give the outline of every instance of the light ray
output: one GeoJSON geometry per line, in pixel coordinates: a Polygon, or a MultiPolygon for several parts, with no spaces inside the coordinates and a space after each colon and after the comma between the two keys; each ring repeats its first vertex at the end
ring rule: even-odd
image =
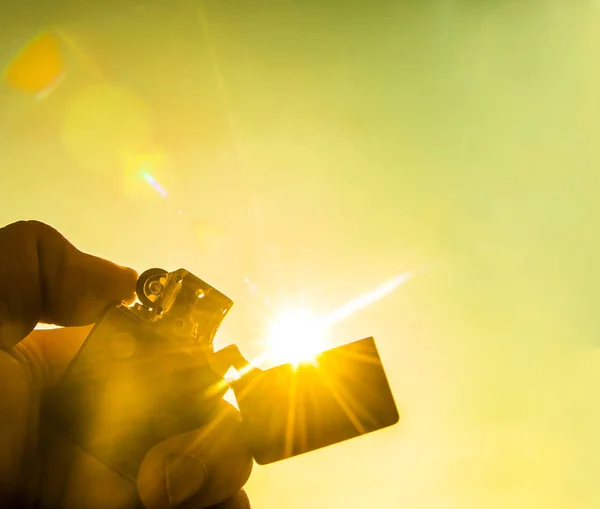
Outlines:
{"type": "Polygon", "coordinates": [[[319,375],[342,410],[356,430],[361,434],[365,434],[366,430],[361,421],[352,408],[354,403],[355,408],[361,408],[354,399],[349,396],[346,391],[343,391],[341,387],[336,387],[329,378],[326,373],[319,371],[319,375]]]}
{"type": "MultiPolygon", "coordinates": [[[[199,5],[197,11],[198,20],[203,41],[208,51],[209,62],[211,64],[218,93],[223,107],[231,138],[234,154],[237,160],[237,168],[240,172],[242,183],[245,189],[249,207],[255,227],[255,235],[261,236],[266,229],[264,212],[255,192],[255,187],[249,166],[248,159],[239,134],[239,122],[235,114],[230,95],[214,38],[211,32],[211,28],[205,7],[199,5]]],[[[267,241],[263,237],[262,244],[267,241]]]]}
{"type": "Polygon", "coordinates": [[[289,398],[290,402],[288,406],[286,425],[286,433],[284,447],[284,453],[285,457],[291,457],[293,451],[295,427],[296,411],[296,378],[294,375],[291,379],[289,398]]]}
{"type": "Polygon", "coordinates": [[[356,312],[376,302],[382,298],[388,295],[410,279],[413,275],[411,271],[407,271],[387,281],[375,289],[357,297],[337,308],[326,317],[325,324],[328,328],[349,317],[356,312]]]}
{"type": "Polygon", "coordinates": [[[287,309],[276,315],[270,326],[270,332],[265,342],[267,345],[269,358],[277,363],[291,362],[295,366],[302,362],[314,362],[319,353],[329,348],[328,332],[331,327],[393,292],[413,276],[413,271],[407,271],[385,282],[373,290],[363,294],[334,309],[331,313],[323,316],[316,316],[304,309],[287,309]]]}

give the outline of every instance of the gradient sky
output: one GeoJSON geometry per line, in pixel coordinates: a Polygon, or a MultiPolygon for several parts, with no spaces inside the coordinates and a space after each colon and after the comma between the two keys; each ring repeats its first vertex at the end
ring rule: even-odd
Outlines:
{"type": "Polygon", "coordinates": [[[334,327],[331,340],[336,344],[375,335],[403,418],[398,426],[337,446],[255,470],[247,489],[257,509],[482,509],[592,509],[600,506],[597,482],[600,463],[598,392],[600,385],[600,315],[597,311],[600,249],[599,179],[600,145],[600,3],[592,1],[326,0],[115,1],[93,2],[23,2],[0,15],[0,63],[7,64],[26,41],[47,29],[60,41],[65,77],[43,101],[7,86],[0,92],[0,224],[30,218],[51,223],[82,249],[143,270],[149,267],[187,268],[231,297],[236,303],[217,338],[222,345],[235,341],[248,356],[258,355],[270,318],[281,307],[301,304],[323,313],[409,269],[418,275],[390,295],[334,327]],[[149,173],[167,194],[161,195],[145,175],[149,173]]]}

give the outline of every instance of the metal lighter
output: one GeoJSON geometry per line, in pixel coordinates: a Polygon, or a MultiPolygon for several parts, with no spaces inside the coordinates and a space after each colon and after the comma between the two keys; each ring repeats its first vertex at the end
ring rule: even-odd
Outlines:
{"type": "MultiPolygon", "coordinates": [[[[111,307],[94,327],[52,394],[46,413],[51,422],[83,449],[126,478],[135,482],[142,459],[154,445],[171,436],[199,428],[214,419],[220,401],[229,388],[223,377],[228,366],[218,362],[219,352],[214,351],[213,340],[222,321],[234,304],[228,297],[184,269],[168,272],[161,269],[150,269],[140,275],[136,289],[139,302],[130,307],[120,305],[111,307]]],[[[398,411],[372,337],[321,353],[315,363],[298,366],[284,365],[267,370],[242,368],[243,376],[232,384],[252,452],[258,463],[269,463],[329,445],[394,424],[398,421],[398,411]]]]}

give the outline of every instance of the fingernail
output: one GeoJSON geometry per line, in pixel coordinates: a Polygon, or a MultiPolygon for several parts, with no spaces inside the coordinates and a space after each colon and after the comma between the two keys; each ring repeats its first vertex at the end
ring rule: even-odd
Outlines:
{"type": "Polygon", "coordinates": [[[207,472],[205,465],[201,461],[189,456],[182,456],[172,455],[167,458],[166,463],[166,483],[170,506],[175,507],[200,492],[206,482],[207,472]]]}

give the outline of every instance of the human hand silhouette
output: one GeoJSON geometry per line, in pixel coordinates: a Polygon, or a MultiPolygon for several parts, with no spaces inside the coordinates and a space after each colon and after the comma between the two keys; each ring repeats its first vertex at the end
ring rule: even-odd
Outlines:
{"type": "Polygon", "coordinates": [[[183,509],[213,507],[221,509],[241,509],[250,507],[247,496],[241,490],[252,470],[252,457],[240,431],[240,419],[236,410],[223,401],[218,423],[212,423],[201,429],[172,437],[156,445],[143,460],[136,484],[124,479],[63,436],[45,426],[39,415],[45,391],[56,383],[84,341],[93,324],[111,303],[133,302],[137,275],[135,271],[79,251],[54,229],[38,221],[21,221],[0,229],[0,417],[0,507],[135,508],[142,504],[151,509],[174,507],[183,509]],[[33,330],[39,322],[64,326],[58,329],[33,330]]]}

